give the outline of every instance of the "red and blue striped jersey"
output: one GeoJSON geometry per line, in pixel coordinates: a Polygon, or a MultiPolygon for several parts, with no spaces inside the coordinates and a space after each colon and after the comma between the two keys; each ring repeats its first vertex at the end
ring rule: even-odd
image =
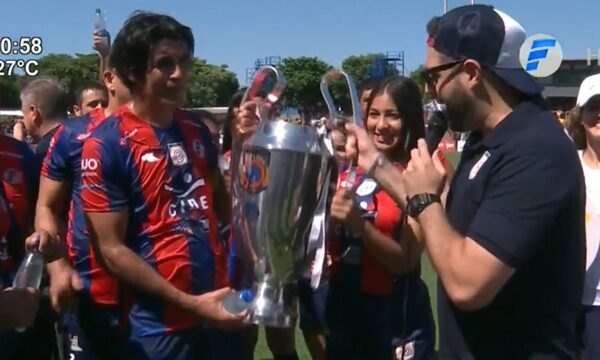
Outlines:
{"type": "Polygon", "coordinates": [[[1,288],[11,286],[12,276],[15,269],[15,265],[12,258],[9,254],[8,243],[7,239],[13,226],[12,216],[10,212],[9,205],[4,189],[0,186],[0,284],[1,288]]]}
{"type": "Polygon", "coordinates": [[[11,282],[10,274],[14,274],[18,262],[24,254],[24,239],[31,231],[36,199],[39,176],[39,165],[32,150],[26,143],[5,135],[0,135],[0,178],[2,182],[2,191],[7,205],[9,220],[11,225],[7,234],[0,238],[3,243],[2,257],[2,267],[1,271],[4,275],[4,282],[11,282]]]}
{"type": "Polygon", "coordinates": [[[41,176],[59,182],[67,182],[71,184],[71,197],[69,209],[66,240],[67,244],[69,261],[81,277],[84,285],[84,290],[88,292],[95,303],[105,305],[117,305],[118,299],[118,282],[105,270],[101,268],[96,259],[90,242],[81,202],[81,154],[84,141],[91,133],[105,118],[104,109],[97,109],[84,117],[70,119],[63,122],[54,135],[42,165],[41,176]]]}
{"type": "Polygon", "coordinates": [[[29,232],[29,223],[33,218],[37,193],[37,188],[39,177],[39,168],[37,168],[35,155],[27,143],[2,134],[0,137],[0,172],[5,193],[8,202],[12,213],[15,224],[20,228],[29,232]]]}
{"type": "MultiPolygon", "coordinates": [[[[172,124],[167,128],[155,127],[123,108],[104,121],[84,143],[82,159],[82,199],[84,212],[113,212],[128,209],[129,217],[128,232],[125,241],[127,246],[175,287],[187,293],[198,295],[215,289],[215,284],[226,278],[225,263],[216,260],[225,256],[217,238],[217,220],[213,208],[213,178],[218,172],[218,151],[206,126],[184,110],[176,112],[172,124]]],[[[153,297],[132,291],[128,294],[130,303],[129,320],[133,336],[144,336],[173,333],[196,326],[200,321],[183,310],[153,297]]]]}

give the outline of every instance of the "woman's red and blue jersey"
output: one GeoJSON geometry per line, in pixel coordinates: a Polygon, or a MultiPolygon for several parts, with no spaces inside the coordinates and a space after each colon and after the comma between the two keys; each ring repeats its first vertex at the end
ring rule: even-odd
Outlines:
{"type": "MultiPolygon", "coordinates": [[[[166,128],[155,127],[133,114],[127,108],[123,108],[101,123],[84,144],[82,158],[82,202],[84,212],[116,212],[127,209],[129,214],[128,232],[125,241],[127,246],[175,287],[189,294],[201,294],[215,289],[215,284],[226,278],[226,263],[215,259],[226,259],[218,240],[216,216],[213,203],[213,179],[218,173],[218,153],[207,127],[187,112],[179,111],[175,113],[172,124],[166,128]]],[[[151,296],[132,291],[128,293],[129,321],[132,336],[145,336],[175,333],[196,326],[200,321],[183,310],[151,296]]]]}
{"type": "Polygon", "coordinates": [[[84,284],[84,289],[88,292],[95,303],[105,305],[116,306],[118,302],[118,281],[100,266],[96,259],[90,242],[81,202],[81,157],[83,142],[91,133],[105,118],[104,109],[97,109],[84,117],[65,120],[56,132],[52,140],[42,165],[41,176],[59,182],[69,182],[71,186],[71,198],[69,208],[66,240],[67,244],[69,261],[81,277],[84,284]]]}
{"type": "MultiPolygon", "coordinates": [[[[376,258],[366,247],[362,246],[362,239],[356,237],[341,225],[337,224],[332,227],[328,237],[328,249],[332,257],[331,277],[334,281],[341,276],[340,269],[340,263],[345,255],[351,256],[348,250],[351,248],[360,249],[359,258],[354,262],[360,266],[360,276],[359,283],[363,293],[374,295],[390,295],[394,290],[394,278],[390,271],[382,264],[376,258]]],[[[378,230],[397,241],[398,229],[401,220],[402,212],[390,196],[377,186],[376,182],[359,170],[357,174],[356,182],[358,186],[356,188],[355,201],[359,207],[364,218],[369,219],[378,230]]],[[[341,168],[338,180],[338,189],[345,188],[349,173],[349,168],[341,168]]]]}

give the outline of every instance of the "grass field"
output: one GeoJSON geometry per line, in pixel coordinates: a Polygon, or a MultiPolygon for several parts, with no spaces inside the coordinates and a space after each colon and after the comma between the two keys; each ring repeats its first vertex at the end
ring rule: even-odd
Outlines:
{"type": "MultiPolygon", "coordinates": [[[[430,293],[432,306],[437,328],[437,300],[436,283],[437,279],[429,261],[426,256],[423,256],[422,267],[422,277],[428,287],[430,293]]],[[[272,356],[267,345],[263,330],[261,329],[259,333],[259,337],[255,352],[255,360],[271,360],[272,356]]],[[[298,355],[301,360],[310,360],[311,358],[304,342],[303,336],[299,329],[296,330],[296,344],[298,355]]]]}

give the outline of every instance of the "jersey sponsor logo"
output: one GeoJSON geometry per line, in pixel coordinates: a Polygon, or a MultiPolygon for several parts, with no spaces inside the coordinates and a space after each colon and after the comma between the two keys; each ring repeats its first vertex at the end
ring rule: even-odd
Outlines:
{"type": "Polygon", "coordinates": [[[174,203],[170,204],[169,209],[169,216],[174,217],[178,215],[183,215],[191,211],[196,210],[208,210],[208,199],[206,195],[203,195],[196,199],[192,197],[186,198],[180,198],[176,199],[174,203]]]}
{"type": "Polygon", "coordinates": [[[180,143],[171,143],[173,144],[168,144],[169,154],[172,164],[176,166],[183,166],[187,164],[188,164],[188,158],[184,148],[182,144],[180,143]]]}
{"type": "Polygon", "coordinates": [[[473,167],[470,171],[469,176],[469,180],[473,180],[477,175],[481,168],[483,166],[490,156],[490,154],[487,150],[473,167]]]}
{"type": "Polygon", "coordinates": [[[153,152],[149,152],[142,155],[141,159],[143,162],[147,162],[151,163],[159,161],[160,160],[158,157],[157,158],[153,152]]]}
{"type": "Polygon", "coordinates": [[[258,193],[266,189],[268,185],[268,177],[269,153],[255,153],[253,154],[247,154],[243,161],[241,176],[240,175],[242,188],[249,193],[254,194],[258,193]]]}
{"type": "Polygon", "coordinates": [[[201,178],[195,181],[184,191],[179,190],[165,184],[163,189],[175,195],[175,200],[169,207],[169,215],[173,217],[186,214],[191,211],[196,210],[209,210],[207,195],[202,195],[198,197],[194,197],[194,192],[199,188],[206,185],[205,180],[201,178]]]}
{"type": "Polygon", "coordinates": [[[85,158],[81,160],[81,169],[84,171],[93,171],[97,170],[99,161],[93,158],[85,158]]]}
{"type": "Polygon", "coordinates": [[[23,173],[15,169],[6,169],[4,172],[3,176],[5,181],[12,185],[16,185],[22,183],[23,181],[23,173]]]}

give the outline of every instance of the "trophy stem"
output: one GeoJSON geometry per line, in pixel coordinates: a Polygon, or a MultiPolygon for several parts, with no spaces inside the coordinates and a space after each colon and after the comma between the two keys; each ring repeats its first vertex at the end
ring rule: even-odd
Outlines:
{"type": "Polygon", "coordinates": [[[272,327],[287,328],[295,326],[296,320],[298,316],[297,309],[297,289],[295,283],[272,283],[265,281],[258,284],[255,298],[252,305],[249,310],[248,322],[272,327]]]}

